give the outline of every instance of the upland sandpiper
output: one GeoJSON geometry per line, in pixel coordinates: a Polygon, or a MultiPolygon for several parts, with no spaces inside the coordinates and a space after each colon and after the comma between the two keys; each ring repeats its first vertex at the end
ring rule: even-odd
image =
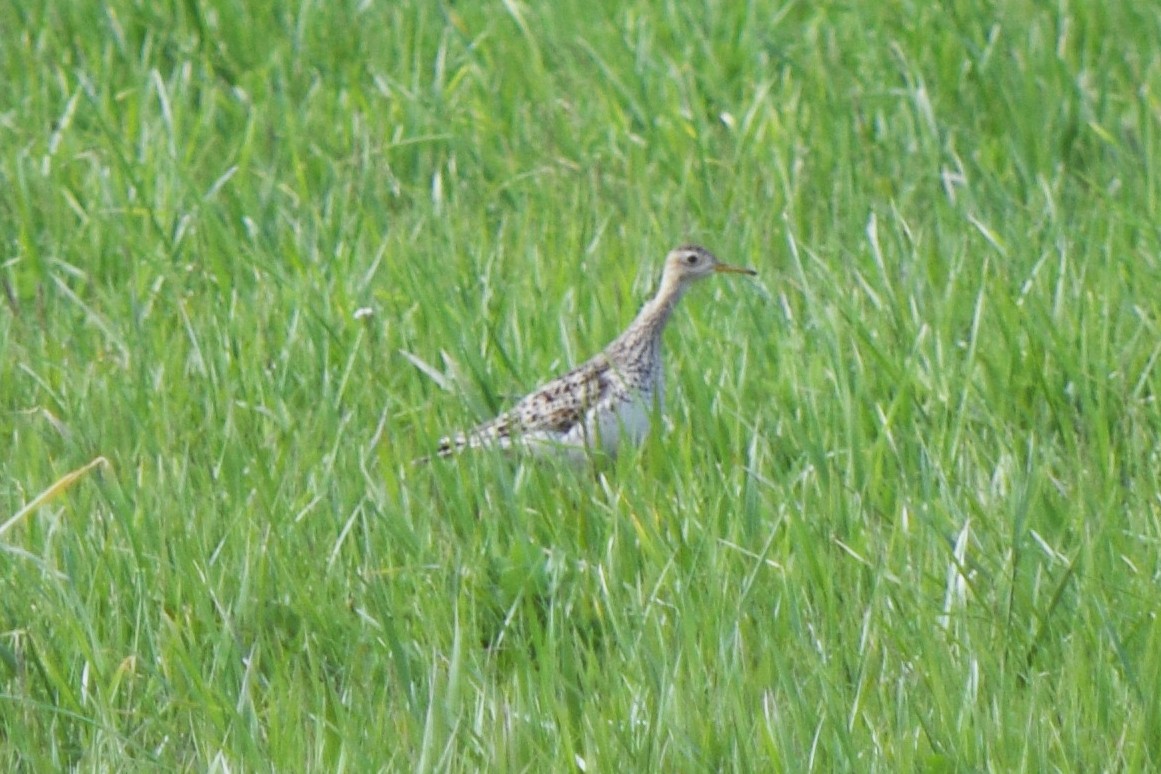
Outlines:
{"type": "Polygon", "coordinates": [[[614,456],[622,442],[639,444],[647,433],[653,408],[663,400],[662,333],[677,303],[690,284],[716,273],[757,274],[755,270],[722,263],[707,249],[694,245],[683,245],[671,251],[666,258],[660,286],[654,298],[645,303],[631,325],[600,354],[530,393],[506,412],[466,432],[443,438],[438,449],[439,456],[448,456],[467,448],[493,447],[507,449],[521,446],[536,454],[555,455],[582,462],[594,449],[614,456]]]}

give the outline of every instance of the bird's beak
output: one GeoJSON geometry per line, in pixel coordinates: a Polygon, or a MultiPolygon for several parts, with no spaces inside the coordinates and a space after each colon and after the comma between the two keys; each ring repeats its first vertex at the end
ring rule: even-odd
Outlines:
{"type": "Polygon", "coordinates": [[[744,274],[753,276],[758,274],[755,269],[723,263],[718,263],[714,265],[714,271],[720,273],[731,273],[744,274]]]}

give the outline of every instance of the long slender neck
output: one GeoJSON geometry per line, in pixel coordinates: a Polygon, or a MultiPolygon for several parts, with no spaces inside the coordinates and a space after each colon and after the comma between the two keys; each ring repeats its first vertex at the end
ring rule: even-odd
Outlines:
{"type": "Polygon", "coordinates": [[[683,294],[685,289],[681,282],[669,276],[663,276],[661,285],[656,295],[643,306],[637,316],[626,331],[614,343],[612,347],[618,348],[658,344],[665,326],[677,303],[683,294]]]}
{"type": "Polygon", "coordinates": [[[684,292],[684,288],[680,283],[664,277],[662,284],[654,298],[647,302],[640,311],[634,323],[635,327],[640,326],[656,331],[656,336],[660,335],[673,311],[684,292]]]}

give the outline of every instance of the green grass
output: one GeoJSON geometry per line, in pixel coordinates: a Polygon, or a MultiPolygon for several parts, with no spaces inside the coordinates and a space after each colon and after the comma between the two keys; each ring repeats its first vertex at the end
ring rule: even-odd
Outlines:
{"type": "Polygon", "coordinates": [[[1135,771],[1161,767],[1161,405],[1161,52],[1161,16],[1146,3],[619,3],[161,3],[44,1],[0,8],[0,524],[68,473],[102,456],[109,461],[0,533],[0,771],[570,770],[582,758],[588,771],[1135,771]],[[444,431],[474,422],[604,345],[631,317],[654,283],[665,251],[687,239],[761,271],[758,280],[715,280],[690,292],[668,332],[669,417],[645,447],[594,473],[479,454],[413,468],[444,431]],[[402,353],[445,373],[446,391],[402,353]]]}

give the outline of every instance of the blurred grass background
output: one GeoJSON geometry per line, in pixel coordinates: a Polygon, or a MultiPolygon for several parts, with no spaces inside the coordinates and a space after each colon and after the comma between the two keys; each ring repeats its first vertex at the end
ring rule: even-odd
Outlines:
{"type": "Polygon", "coordinates": [[[944,4],[585,2],[96,3],[44,1],[0,8],[0,524],[0,768],[7,770],[995,770],[1144,770],[1161,765],[1159,387],[1161,12],[1149,4],[962,0],[944,4]],[[478,454],[413,468],[447,430],[473,423],[606,344],[651,292],[665,251],[685,240],[760,270],[757,282],[712,282],[689,294],[668,333],[669,420],[641,451],[594,475],[478,454]],[[110,461],[41,507],[9,521],[55,481],[100,456],[110,461]]]}

